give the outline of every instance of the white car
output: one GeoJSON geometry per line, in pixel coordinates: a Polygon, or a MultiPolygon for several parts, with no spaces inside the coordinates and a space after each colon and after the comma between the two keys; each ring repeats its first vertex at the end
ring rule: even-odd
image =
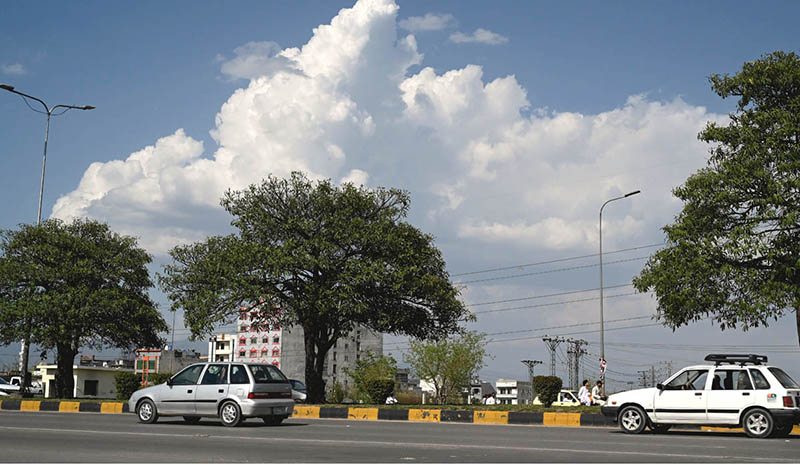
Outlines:
{"type": "Polygon", "coordinates": [[[19,393],[20,387],[17,385],[12,384],[0,377],[0,396],[6,396],[19,393]]]}
{"type": "MultiPolygon", "coordinates": [[[[578,399],[577,392],[566,389],[561,389],[556,399],[552,404],[552,406],[577,406],[581,405],[578,399]]],[[[538,395],[533,401],[533,405],[543,405],[538,395]]]]}
{"type": "Polygon", "coordinates": [[[673,425],[682,424],[742,427],[748,436],[757,438],[772,437],[788,437],[795,424],[800,424],[800,385],[780,368],[766,365],[768,357],[754,354],[711,354],[704,358],[712,364],[686,367],[655,387],[622,392],[610,396],[605,406],[601,407],[603,414],[615,418],[624,433],[640,433],[647,427],[656,432],[664,432],[673,425]]]}

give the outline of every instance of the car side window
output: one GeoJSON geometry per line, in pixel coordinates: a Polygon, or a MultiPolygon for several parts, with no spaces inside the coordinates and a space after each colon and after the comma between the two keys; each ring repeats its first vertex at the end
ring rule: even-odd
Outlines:
{"type": "Polygon", "coordinates": [[[227,365],[219,364],[213,364],[208,367],[202,379],[201,384],[206,385],[227,384],[227,365]]]}
{"type": "Polygon", "coordinates": [[[668,390],[703,390],[705,387],[706,381],[708,374],[708,370],[686,370],[681,373],[670,381],[666,386],[668,390]]]}
{"type": "Polygon", "coordinates": [[[756,390],[770,389],[770,385],[769,382],[759,370],[755,369],[750,369],[749,371],[753,381],[756,390]]]}
{"type": "Polygon", "coordinates": [[[721,370],[717,369],[714,374],[714,379],[712,383],[712,390],[752,390],[752,385],[746,370],[721,370]]]}
{"type": "Polygon", "coordinates": [[[173,377],[171,381],[173,385],[192,385],[197,384],[197,381],[205,365],[193,365],[188,367],[173,377]]]}
{"type": "Polygon", "coordinates": [[[249,384],[249,379],[244,367],[244,365],[231,365],[230,384],[249,384]]]}

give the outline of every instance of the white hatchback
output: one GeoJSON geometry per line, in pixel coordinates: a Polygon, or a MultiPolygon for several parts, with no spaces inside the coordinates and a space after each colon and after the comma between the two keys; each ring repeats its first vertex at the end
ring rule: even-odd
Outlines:
{"type": "Polygon", "coordinates": [[[610,396],[605,406],[601,407],[603,414],[614,418],[625,433],[640,433],[647,427],[656,432],[664,432],[674,425],[682,424],[742,427],[748,436],[757,438],[772,437],[788,437],[795,424],[800,424],[800,385],[780,368],[766,365],[768,357],[759,355],[721,354],[711,354],[704,359],[715,364],[686,367],[655,387],[622,392],[610,396]]]}

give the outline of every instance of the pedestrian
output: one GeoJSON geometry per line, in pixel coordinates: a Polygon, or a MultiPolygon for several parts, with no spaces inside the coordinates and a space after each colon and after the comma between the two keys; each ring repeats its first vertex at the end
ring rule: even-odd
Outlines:
{"type": "Polygon", "coordinates": [[[601,405],[605,403],[601,393],[602,384],[602,380],[598,380],[595,385],[592,389],[591,394],[592,405],[601,405]]]}
{"type": "Polygon", "coordinates": [[[482,397],[481,402],[484,405],[486,405],[489,397],[489,395],[487,394],[482,397]]]}
{"type": "Polygon", "coordinates": [[[581,404],[589,406],[592,404],[590,390],[589,392],[589,387],[590,383],[589,383],[588,379],[583,380],[583,384],[580,389],[578,395],[579,400],[581,404]]]}
{"type": "Polygon", "coordinates": [[[495,405],[497,402],[495,393],[493,393],[487,398],[486,405],[495,405]]]}
{"type": "Polygon", "coordinates": [[[390,405],[395,404],[398,402],[397,399],[390,394],[386,399],[385,402],[386,405],[390,405]]]}

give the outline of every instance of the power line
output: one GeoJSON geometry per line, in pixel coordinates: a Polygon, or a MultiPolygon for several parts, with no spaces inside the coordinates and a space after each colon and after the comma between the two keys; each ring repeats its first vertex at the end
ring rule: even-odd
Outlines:
{"type": "MultiPolygon", "coordinates": [[[[590,298],[578,299],[548,303],[525,306],[511,307],[489,310],[474,312],[474,314],[478,314],[502,312],[515,310],[536,308],[552,306],[573,303],[577,303],[597,300],[601,297],[592,297],[590,298]]],[[[634,292],[631,293],[617,294],[605,296],[605,299],[618,298],[628,296],[637,295],[640,293],[634,292]]]]}
{"type": "MultiPolygon", "coordinates": [[[[592,289],[575,290],[543,295],[518,298],[478,303],[466,305],[471,307],[503,303],[507,303],[526,300],[538,299],[550,297],[561,296],[594,291],[597,291],[601,288],[590,288],[592,289]]],[[[628,284],[623,284],[611,286],[604,286],[603,289],[610,289],[633,286],[630,283],[628,284]]]]}
{"type": "MultiPolygon", "coordinates": [[[[482,282],[498,281],[508,279],[553,273],[566,271],[570,271],[599,267],[599,264],[590,264],[588,265],[583,265],[571,267],[560,268],[535,272],[504,276],[492,278],[487,278],[475,280],[467,281],[454,282],[453,285],[461,285],[482,282]]],[[[604,266],[607,265],[629,262],[651,258],[648,256],[641,256],[632,258],[613,261],[608,262],[604,262],[604,266]]]]}
{"type": "MultiPolygon", "coordinates": [[[[590,254],[565,258],[531,263],[490,269],[452,274],[451,277],[472,275],[521,268],[562,262],[594,257],[598,256],[600,254],[596,253],[594,254],[590,254]]],[[[623,252],[655,247],[666,244],[662,242],[663,243],[652,244],[616,250],[608,252],[604,252],[604,255],[608,255],[623,252]]]]}

